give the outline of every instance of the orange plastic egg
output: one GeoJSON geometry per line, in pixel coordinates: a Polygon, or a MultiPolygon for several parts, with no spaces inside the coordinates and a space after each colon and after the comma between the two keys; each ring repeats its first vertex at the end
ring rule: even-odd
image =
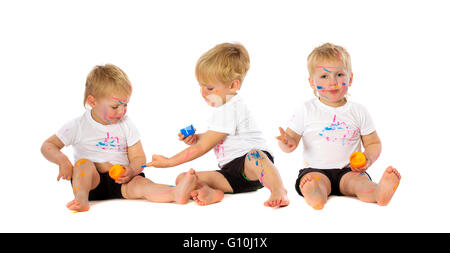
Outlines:
{"type": "Polygon", "coordinates": [[[109,175],[112,179],[116,180],[120,177],[119,176],[125,172],[125,170],[121,165],[117,164],[116,164],[112,166],[109,171],[109,175]]]}
{"type": "Polygon", "coordinates": [[[353,168],[360,168],[365,166],[366,162],[366,158],[364,154],[360,152],[354,152],[350,157],[350,163],[353,168]]]}

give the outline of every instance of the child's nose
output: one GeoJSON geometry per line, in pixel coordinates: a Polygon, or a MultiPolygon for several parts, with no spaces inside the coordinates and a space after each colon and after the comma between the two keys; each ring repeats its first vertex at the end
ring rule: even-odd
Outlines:
{"type": "Polygon", "coordinates": [[[335,77],[331,77],[330,80],[330,85],[337,85],[337,83],[338,83],[336,78],[335,77]]]}

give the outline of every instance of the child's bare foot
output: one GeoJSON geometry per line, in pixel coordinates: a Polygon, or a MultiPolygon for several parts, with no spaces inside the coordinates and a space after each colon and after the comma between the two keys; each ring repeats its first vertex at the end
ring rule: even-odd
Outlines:
{"type": "Polygon", "coordinates": [[[399,172],[394,168],[390,165],[385,171],[378,185],[377,198],[377,203],[382,206],[384,206],[388,204],[396,190],[400,182],[401,176],[399,172]]]}
{"type": "Polygon", "coordinates": [[[200,189],[192,191],[191,195],[193,199],[198,205],[203,205],[201,206],[212,204],[218,202],[220,202],[224,197],[224,193],[220,190],[214,189],[205,184],[200,189]]]}
{"type": "Polygon", "coordinates": [[[66,204],[66,207],[71,210],[78,212],[81,212],[88,211],[90,208],[88,200],[86,198],[86,201],[82,201],[75,199],[66,204]]]}
{"type": "Polygon", "coordinates": [[[272,191],[270,196],[268,200],[264,203],[265,206],[272,207],[283,207],[289,205],[289,201],[287,196],[287,192],[285,189],[281,189],[276,191],[274,190],[272,191]]]}
{"type": "Polygon", "coordinates": [[[195,187],[197,183],[198,178],[196,172],[192,169],[191,169],[187,172],[183,178],[177,185],[174,189],[175,198],[175,202],[179,204],[185,204],[189,201],[190,197],[190,194],[195,187]]]}
{"type": "Polygon", "coordinates": [[[306,202],[312,207],[317,210],[322,210],[327,200],[327,194],[323,192],[319,186],[318,181],[311,175],[306,174],[308,175],[303,176],[300,183],[300,188],[306,202]]]}

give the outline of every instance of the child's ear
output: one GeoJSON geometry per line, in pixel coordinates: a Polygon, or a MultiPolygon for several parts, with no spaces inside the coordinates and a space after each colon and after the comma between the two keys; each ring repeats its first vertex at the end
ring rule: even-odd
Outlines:
{"type": "Polygon", "coordinates": [[[310,77],[309,76],[308,80],[310,84],[310,87],[314,89],[316,89],[316,85],[314,84],[314,80],[310,77]]]}
{"type": "Polygon", "coordinates": [[[95,96],[94,98],[92,95],[88,95],[87,102],[90,107],[95,108],[96,104],[95,96]]]}
{"type": "Polygon", "coordinates": [[[241,84],[239,80],[234,80],[231,82],[231,86],[230,88],[234,91],[236,91],[240,89],[241,84]]]}
{"type": "Polygon", "coordinates": [[[353,72],[351,72],[348,86],[350,87],[352,85],[353,77],[353,72]]]}

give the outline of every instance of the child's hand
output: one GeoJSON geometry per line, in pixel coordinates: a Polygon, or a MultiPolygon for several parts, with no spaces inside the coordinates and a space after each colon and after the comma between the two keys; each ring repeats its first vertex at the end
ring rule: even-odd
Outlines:
{"type": "Polygon", "coordinates": [[[121,174],[115,182],[119,184],[123,184],[127,183],[136,175],[135,172],[136,170],[133,169],[127,166],[122,165],[122,166],[125,170],[125,172],[121,174]]]}
{"type": "Polygon", "coordinates": [[[279,140],[279,142],[280,146],[283,150],[291,152],[292,151],[296,148],[297,145],[293,139],[288,135],[286,133],[283,129],[284,128],[279,127],[280,135],[275,138],[279,140]]]}
{"type": "Polygon", "coordinates": [[[184,141],[185,144],[190,145],[196,144],[198,139],[196,134],[191,135],[187,137],[183,137],[185,136],[181,133],[178,133],[178,136],[180,141],[184,141]]]}
{"type": "Polygon", "coordinates": [[[59,173],[57,179],[58,182],[62,177],[65,180],[70,180],[73,173],[73,166],[71,162],[67,159],[64,159],[58,163],[59,167],[59,173]]]}
{"type": "Polygon", "coordinates": [[[364,172],[372,165],[372,161],[366,156],[366,163],[363,167],[359,168],[354,168],[350,163],[350,167],[352,171],[356,172],[360,172],[360,173],[364,172]]]}
{"type": "Polygon", "coordinates": [[[159,155],[153,155],[152,158],[152,162],[148,163],[147,162],[147,167],[151,167],[152,166],[158,168],[163,168],[170,167],[174,166],[171,163],[170,159],[167,158],[163,156],[159,155]]]}

